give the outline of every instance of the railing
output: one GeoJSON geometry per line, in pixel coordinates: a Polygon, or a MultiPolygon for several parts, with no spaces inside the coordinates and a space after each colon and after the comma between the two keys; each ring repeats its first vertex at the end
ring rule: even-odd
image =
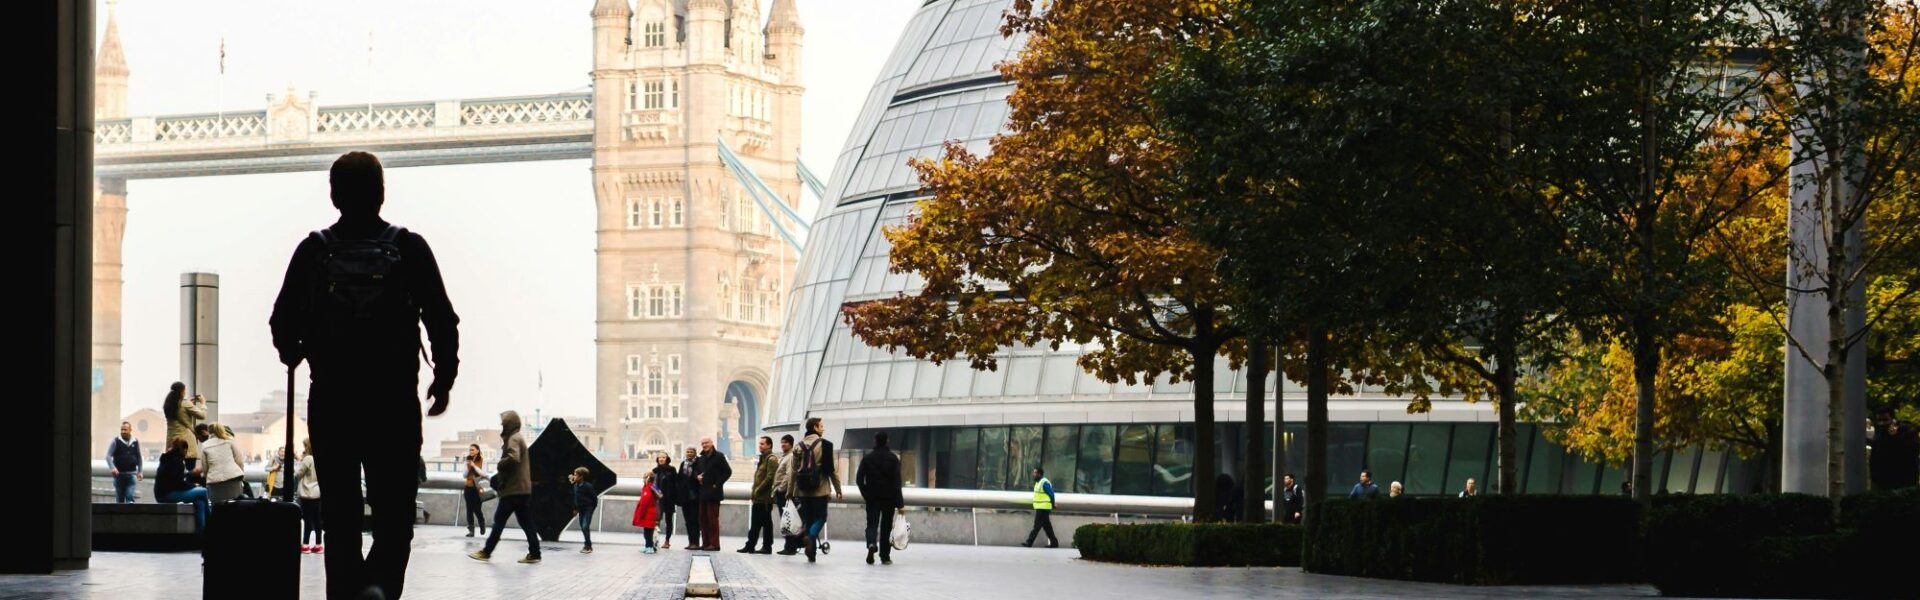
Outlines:
{"type": "Polygon", "coordinates": [[[322,108],[318,110],[317,133],[329,133],[355,131],[427,129],[436,126],[436,106],[431,103],[408,105],[384,105],[322,108]]]}
{"type": "MultiPolygon", "coordinates": [[[[1064,493],[1056,495],[1056,505],[1060,514],[1130,515],[1176,517],[1191,514],[1192,499],[1177,497],[1110,495],[1064,493]]],[[[1000,510],[1031,510],[1031,492],[983,490],[909,488],[901,490],[907,506],[926,508],[1000,510]]],[[[464,480],[461,473],[430,471],[422,489],[456,492],[464,489],[464,480]]],[[[636,477],[617,484],[603,494],[618,498],[630,498],[639,496],[641,483],[636,477]]],[[[725,487],[726,500],[750,501],[750,484],[745,482],[729,482],[725,487]]],[[[862,500],[855,486],[847,484],[843,499],[835,500],[834,504],[861,504],[862,500]]],[[[246,470],[246,479],[264,483],[265,471],[255,467],[246,470]]],[[[96,463],[92,468],[92,475],[97,478],[110,477],[107,467],[96,463]]]]}
{"type": "Polygon", "coordinates": [[[461,125],[503,125],[581,121],[590,121],[592,117],[592,101],[590,95],[571,95],[573,96],[516,98],[466,101],[461,103],[461,125]]]}
{"type": "Polygon", "coordinates": [[[153,140],[160,142],[190,141],[264,136],[266,112],[258,112],[162,117],[154,118],[153,140]]]}

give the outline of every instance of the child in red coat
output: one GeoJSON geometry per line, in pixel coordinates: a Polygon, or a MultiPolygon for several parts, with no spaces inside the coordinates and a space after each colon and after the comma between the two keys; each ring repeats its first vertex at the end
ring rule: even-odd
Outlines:
{"type": "Polygon", "coordinates": [[[659,505],[660,492],[656,487],[652,473],[648,473],[644,478],[643,489],[633,517],[632,525],[642,528],[645,541],[644,554],[652,554],[657,552],[654,539],[654,532],[659,516],[659,505]]]}

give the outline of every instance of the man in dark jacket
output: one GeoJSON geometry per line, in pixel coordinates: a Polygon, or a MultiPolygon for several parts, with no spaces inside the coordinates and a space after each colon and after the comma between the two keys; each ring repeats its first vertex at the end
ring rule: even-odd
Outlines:
{"type": "Polygon", "coordinates": [[[1302,522],[1305,496],[1302,487],[1296,483],[1295,476],[1291,473],[1286,473],[1283,477],[1281,492],[1283,510],[1281,516],[1282,523],[1291,524],[1298,524],[1302,522]]]}
{"type": "Polygon", "coordinates": [[[1372,482],[1370,470],[1362,470],[1359,481],[1350,491],[1349,498],[1351,499],[1370,500],[1377,499],[1380,493],[1378,486],[1372,482]]]}
{"type": "Polygon", "coordinates": [[[866,563],[872,565],[877,551],[883,564],[890,565],[891,536],[894,513],[904,511],[900,458],[889,448],[889,435],[884,431],[874,434],[874,449],[863,458],[857,469],[855,479],[865,504],[867,554],[866,563]]]}
{"type": "Polygon", "coordinates": [[[702,550],[703,546],[700,530],[701,524],[699,497],[700,493],[698,477],[700,473],[698,450],[692,447],[687,447],[684,452],[685,457],[681,463],[676,481],[678,495],[677,500],[687,534],[686,550],[702,550]]]}
{"type": "Polygon", "coordinates": [[[757,447],[758,452],[751,490],[751,507],[749,535],[746,544],[739,552],[750,553],[770,554],[773,537],[772,511],[774,506],[774,483],[779,460],[771,451],[773,442],[770,437],[760,436],[757,447]],[[762,547],[755,551],[756,543],[762,547]],[[759,541],[764,537],[764,542],[759,541]]]}
{"type": "Polygon", "coordinates": [[[721,502],[724,498],[724,485],[731,475],[731,469],[726,456],[717,450],[710,436],[701,440],[702,452],[698,462],[699,504],[701,526],[704,542],[701,548],[708,551],[719,551],[719,519],[721,502]]]}
{"type": "Polygon", "coordinates": [[[335,531],[361,531],[363,504],[360,475],[364,470],[373,518],[373,547],[363,560],[359,535],[337,536],[325,557],[328,597],[378,596],[401,598],[409,556],[418,481],[404,459],[419,457],[422,440],[418,381],[422,324],[431,341],[433,378],[426,395],[433,402],[425,414],[436,417],[446,410],[458,367],[458,318],[449,300],[434,254],[423,237],[383,221],[379,215],[384,199],[383,169],[376,157],[363,151],[341,155],[330,170],[331,198],[341,217],[336,223],[303,239],[295,250],[269,320],[273,341],[282,363],[292,370],[304,360],[311,365],[308,424],[318,471],[333,474],[322,480],[323,520],[335,531]]]}
{"type": "Polygon", "coordinates": [[[1873,490],[1893,490],[1915,485],[1916,478],[1920,478],[1920,442],[1906,424],[1899,422],[1890,410],[1883,410],[1876,420],[1874,437],[1872,441],[1869,466],[1870,470],[1869,477],[1873,490]]]}

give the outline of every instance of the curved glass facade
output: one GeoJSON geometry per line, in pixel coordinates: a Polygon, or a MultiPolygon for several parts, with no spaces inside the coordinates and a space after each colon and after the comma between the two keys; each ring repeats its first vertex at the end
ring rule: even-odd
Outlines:
{"type": "MultiPolygon", "coordinates": [[[[904,222],[921,196],[908,158],[936,156],[944,142],[955,141],[980,154],[1003,128],[1012,85],[1001,80],[993,65],[1013,58],[1025,40],[1003,38],[998,31],[1010,0],[933,0],[915,13],[872,87],[834,168],[792,288],[775,355],[771,430],[791,430],[808,416],[824,417],[849,454],[870,443],[871,430],[890,430],[913,484],[958,488],[1022,489],[1031,465],[1042,464],[1073,491],[1151,495],[1185,495],[1193,452],[1190,384],[1159,381],[1130,385],[1101,382],[1074,364],[1082,348],[1009,347],[1000,352],[997,371],[974,371],[962,360],[938,365],[869,346],[854,338],[838,313],[844,303],[885,297],[917,289],[921,282],[909,274],[889,272],[883,228],[904,222]]],[[[1415,494],[1431,494],[1458,487],[1451,474],[1486,472],[1494,414],[1489,405],[1437,398],[1432,413],[1408,415],[1405,401],[1366,387],[1332,400],[1331,480],[1348,485],[1363,465],[1375,468],[1384,484],[1390,472],[1404,471],[1415,494]]],[[[1607,470],[1564,458],[1566,453],[1541,441],[1542,459],[1523,461],[1527,490],[1577,492],[1608,487],[1607,470]]],[[[1238,474],[1246,381],[1222,360],[1215,364],[1220,469],[1238,474]]],[[[1270,376],[1266,396],[1279,392],[1291,421],[1304,415],[1304,390],[1270,376]]],[[[1686,489],[1700,489],[1689,467],[1686,489]]],[[[1292,471],[1304,457],[1288,453],[1292,471]]]]}

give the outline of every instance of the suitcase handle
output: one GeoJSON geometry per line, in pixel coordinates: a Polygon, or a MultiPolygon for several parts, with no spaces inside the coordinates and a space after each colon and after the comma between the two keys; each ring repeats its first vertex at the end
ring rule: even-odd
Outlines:
{"type": "Polygon", "coordinates": [[[285,433],[285,454],[282,458],[283,473],[282,477],[283,501],[290,503],[294,502],[294,492],[293,487],[294,475],[293,458],[295,451],[293,429],[295,418],[295,390],[297,365],[288,366],[287,375],[288,380],[287,391],[287,412],[288,418],[285,433]]]}

